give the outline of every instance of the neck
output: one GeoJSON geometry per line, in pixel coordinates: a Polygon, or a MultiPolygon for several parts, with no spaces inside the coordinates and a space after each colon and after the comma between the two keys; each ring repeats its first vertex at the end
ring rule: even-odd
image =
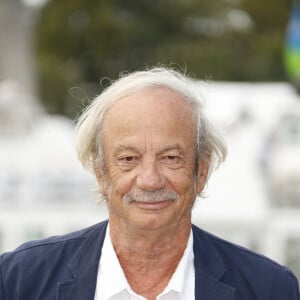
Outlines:
{"type": "Polygon", "coordinates": [[[155,299],[156,296],[163,291],[175,271],[178,264],[183,255],[191,230],[191,224],[190,219],[183,221],[175,226],[168,228],[156,230],[145,230],[126,226],[118,222],[114,222],[114,218],[110,218],[110,234],[113,246],[126,277],[132,289],[137,293],[149,299],[155,299]]]}

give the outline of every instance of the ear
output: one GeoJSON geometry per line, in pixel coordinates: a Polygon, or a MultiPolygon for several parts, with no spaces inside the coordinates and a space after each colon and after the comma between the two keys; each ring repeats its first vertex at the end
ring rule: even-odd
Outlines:
{"type": "Polygon", "coordinates": [[[94,173],[95,173],[98,184],[99,192],[104,195],[106,194],[106,188],[107,184],[106,183],[106,178],[103,169],[97,162],[98,161],[94,159],[93,165],[94,169],[94,173]]]}
{"type": "Polygon", "coordinates": [[[207,181],[208,174],[209,168],[209,162],[208,162],[205,160],[199,160],[198,166],[197,179],[197,192],[199,195],[202,191],[207,181]]]}

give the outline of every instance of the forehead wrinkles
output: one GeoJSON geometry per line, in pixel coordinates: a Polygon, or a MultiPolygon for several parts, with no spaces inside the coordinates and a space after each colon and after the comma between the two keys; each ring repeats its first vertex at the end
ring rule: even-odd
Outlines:
{"type": "Polygon", "coordinates": [[[133,129],[136,130],[143,129],[143,125],[147,130],[145,140],[151,135],[149,134],[155,135],[162,130],[173,130],[172,134],[175,134],[177,130],[181,135],[184,131],[185,135],[196,133],[196,114],[191,104],[182,95],[165,88],[149,88],[126,96],[116,101],[107,111],[104,116],[101,130],[103,135],[106,131],[116,130],[124,136],[131,133],[129,131],[133,129]]]}

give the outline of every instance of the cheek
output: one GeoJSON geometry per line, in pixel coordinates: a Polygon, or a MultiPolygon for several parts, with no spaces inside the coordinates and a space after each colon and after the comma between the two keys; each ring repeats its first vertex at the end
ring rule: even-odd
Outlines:
{"type": "Polygon", "coordinates": [[[189,170],[185,170],[179,173],[177,172],[173,172],[170,174],[168,174],[168,180],[174,189],[180,194],[191,193],[195,193],[196,189],[196,183],[194,173],[189,170]]]}
{"type": "Polygon", "coordinates": [[[130,190],[134,182],[135,175],[133,173],[129,172],[125,172],[121,171],[117,168],[111,168],[109,172],[108,179],[108,186],[110,194],[118,195],[121,197],[130,190]]]}

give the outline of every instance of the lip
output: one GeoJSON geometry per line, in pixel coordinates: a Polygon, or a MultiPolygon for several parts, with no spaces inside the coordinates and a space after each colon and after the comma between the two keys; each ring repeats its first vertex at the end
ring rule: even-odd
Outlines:
{"type": "Polygon", "coordinates": [[[132,202],[132,204],[134,204],[141,209],[146,210],[153,211],[160,210],[166,207],[170,204],[171,201],[167,200],[164,200],[162,201],[143,202],[132,202]]]}

